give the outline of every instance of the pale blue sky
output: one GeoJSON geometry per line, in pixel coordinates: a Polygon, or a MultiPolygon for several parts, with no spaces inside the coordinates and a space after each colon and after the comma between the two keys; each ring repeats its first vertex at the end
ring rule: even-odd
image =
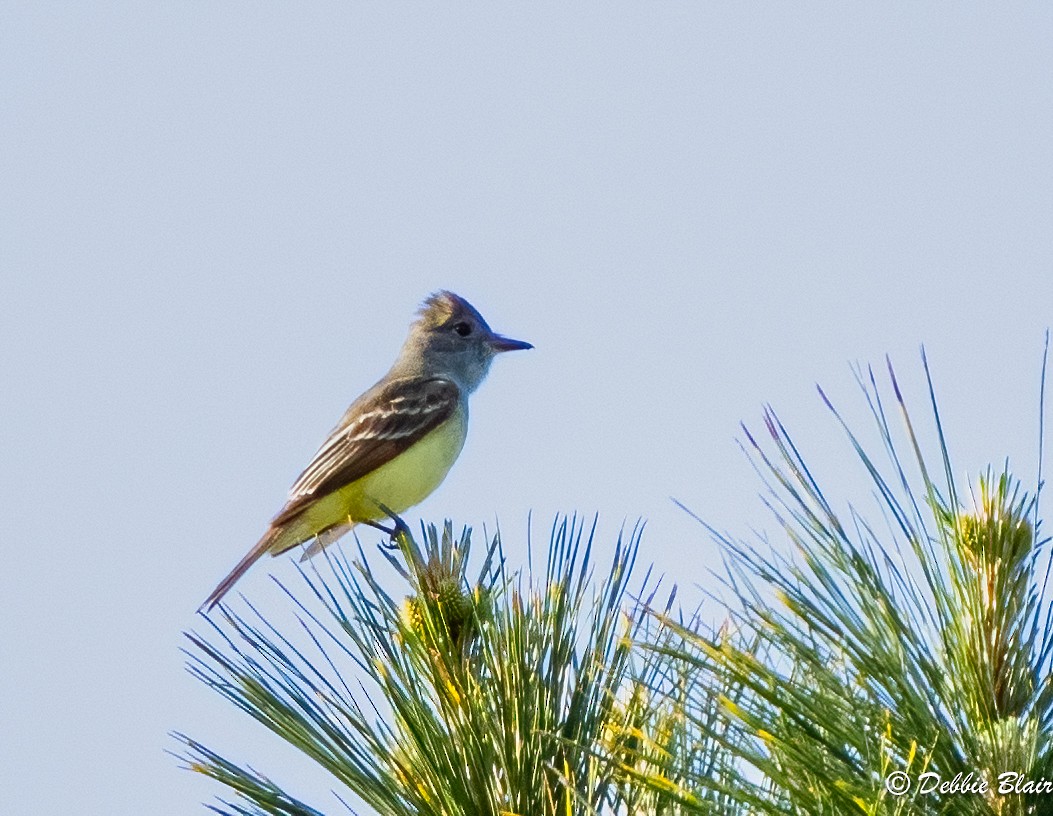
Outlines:
{"type": "MultiPolygon", "coordinates": [[[[643,554],[697,597],[717,550],[668,498],[673,494],[721,528],[773,527],[756,498],[758,484],[735,444],[739,419],[756,424],[762,403],[773,402],[830,485],[853,485],[855,469],[813,389],[820,381],[852,418],[862,416],[847,363],[893,357],[920,413],[918,347],[927,344],[961,477],[1010,456],[1020,475],[1034,478],[1040,348],[1053,303],[1053,5],[652,3],[408,4],[108,3],[40,3],[0,6],[0,542],[0,784],[9,813],[195,814],[221,788],[177,769],[167,731],[182,729],[328,807],[327,780],[186,675],[179,648],[199,602],[259,535],[295,477],[349,401],[387,369],[420,298],[442,286],[468,296],[497,330],[535,342],[537,350],[500,359],[475,399],[468,445],[446,484],[410,517],[483,525],[500,519],[511,555],[521,555],[528,510],[542,533],[556,511],[600,512],[600,539],[608,547],[623,519],[648,518],[643,554]]],[[[283,558],[258,567],[238,587],[264,605],[278,602],[267,573],[294,580],[293,564],[283,558]]]]}

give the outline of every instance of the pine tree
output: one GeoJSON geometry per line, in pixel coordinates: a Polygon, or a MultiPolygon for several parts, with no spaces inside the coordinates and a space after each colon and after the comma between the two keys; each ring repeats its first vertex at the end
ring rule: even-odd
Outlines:
{"type": "MultiPolygon", "coordinates": [[[[401,602],[383,589],[362,550],[353,564],[338,553],[331,555],[332,574],[324,579],[306,575],[313,598],[295,599],[310,648],[298,645],[256,613],[241,615],[226,607],[210,638],[192,633],[192,672],[224,697],[325,768],[380,815],[583,814],[625,810],[626,789],[616,782],[611,734],[624,724],[626,712],[617,702],[639,685],[631,655],[645,615],[626,593],[639,546],[640,527],[618,539],[610,568],[599,581],[593,580],[593,529],[572,518],[559,520],[553,528],[543,575],[507,572],[499,537],[493,537],[476,580],[466,579],[472,538],[467,529],[456,539],[451,524],[426,530],[423,552],[405,530],[398,533],[398,554],[390,555],[412,592],[401,602]]],[[[239,797],[214,808],[221,814],[321,814],[263,774],[239,766],[189,737],[181,736],[188,766],[221,782],[239,797]]]]}
{"type": "MultiPolygon", "coordinates": [[[[471,532],[424,528],[421,545],[401,527],[388,558],[406,587],[387,590],[360,548],[355,559],[326,551],[329,573],[305,574],[307,592],[287,590],[307,640],[279,630],[250,606],[244,614],[225,606],[208,636],[191,634],[191,671],[207,685],[330,772],[334,780],[383,816],[492,816],[744,814],[966,814],[1013,816],[1053,814],[1053,609],[1046,586],[1051,558],[1040,532],[1038,486],[1028,495],[1008,468],[987,470],[963,492],[956,481],[927,365],[932,432],[919,434],[890,365],[891,414],[872,370],[856,372],[881,442],[875,455],[826,400],[878,500],[877,519],[857,502],[840,509],[821,487],[774,410],[765,411],[766,442],[743,430],[783,539],[744,541],[705,527],[722,544],[731,603],[726,624],[715,633],[674,606],[674,591],[660,607],[649,571],[632,597],[629,588],[642,528],[617,540],[610,569],[594,578],[593,533],[574,518],[556,521],[542,572],[508,570],[499,535],[492,538],[472,579],[471,532]],[[937,457],[922,455],[931,436],[937,457]]],[[[323,813],[274,781],[182,735],[187,766],[220,781],[235,797],[212,808],[220,814],[314,816],[323,813]]]]}
{"type": "MultiPolygon", "coordinates": [[[[932,468],[890,365],[889,378],[909,454],[903,455],[872,370],[858,376],[881,439],[883,465],[826,401],[871,482],[883,516],[880,525],[853,505],[842,511],[826,495],[774,411],[766,410],[765,427],[773,453],[746,430],[746,441],[767,484],[766,500],[793,551],[787,555],[774,545],[744,542],[712,530],[726,551],[727,582],[738,602],[731,617],[733,636],[716,637],[697,627],[676,627],[676,642],[662,653],[702,679],[694,685],[686,727],[700,738],[720,741],[736,757],[734,782],[696,774],[680,779],[683,791],[723,790],[737,802],[728,813],[789,814],[1053,814],[1053,682],[1050,675],[1053,634],[1047,580],[1050,561],[1047,544],[1040,539],[1036,497],[1026,495],[1009,470],[987,470],[966,496],[958,490],[927,364],[925,365],[939,462],[932,468]],[[729,687],[743,690],[734,700],[727,697],[729,687]],[[1019,789],[1009,783],[1027,780],[1033,784],[1019,789]],[[1050,782],[1046,792],[1029,789],[1050,782]]],[[[670,757],[670,769],[652,774],[651,784],[662,788],[681,767],[670,757]]]]}

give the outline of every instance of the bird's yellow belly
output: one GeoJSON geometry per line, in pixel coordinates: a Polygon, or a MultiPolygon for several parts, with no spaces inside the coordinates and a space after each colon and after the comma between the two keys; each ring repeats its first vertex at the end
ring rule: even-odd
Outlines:
{"type": "Polygon", "coordinates": [[[430,432],[410,448],[360,479],[324,498],[307,511],[309,528],[316,532],[337,522],[350,523],[385,519],[386,515],[379,505],[383,505],[399,513],[420,503],[440,485],[460,453],[466,437],[467,418],[463,409],[459,409],[444,423],[430,432]]]}

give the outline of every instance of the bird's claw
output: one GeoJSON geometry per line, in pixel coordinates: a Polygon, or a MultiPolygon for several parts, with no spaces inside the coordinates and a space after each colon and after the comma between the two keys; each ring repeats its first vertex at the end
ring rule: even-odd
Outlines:
{"type": "Polygon", "coordinates": [[[390,550],[396,550],[400,549],[399,540],[403,538],[408,538],[412,535],[408,526],[400,516],[384,504],[378,503],[379,508],[392,520],[393,525],[390,529],[376,522],[367,522],[372,526],[388,534],[389,538],[388,542],[381,543],[381,547],[390,550]]]}

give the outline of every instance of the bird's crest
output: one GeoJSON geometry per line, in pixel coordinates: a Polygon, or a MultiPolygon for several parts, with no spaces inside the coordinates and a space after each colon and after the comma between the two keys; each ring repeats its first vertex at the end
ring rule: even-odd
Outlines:
{"type": "Polygon", "coordinates": [[[418,312],[419,317],[418,323],[427,328],[434,328],[442,326],[458,318],[471,317],[480,324],[486,326],[485,321],[479,313],[468,301],[456,294],[447,290],[441,290],[432,294],[424,300],[418,312]]]}

